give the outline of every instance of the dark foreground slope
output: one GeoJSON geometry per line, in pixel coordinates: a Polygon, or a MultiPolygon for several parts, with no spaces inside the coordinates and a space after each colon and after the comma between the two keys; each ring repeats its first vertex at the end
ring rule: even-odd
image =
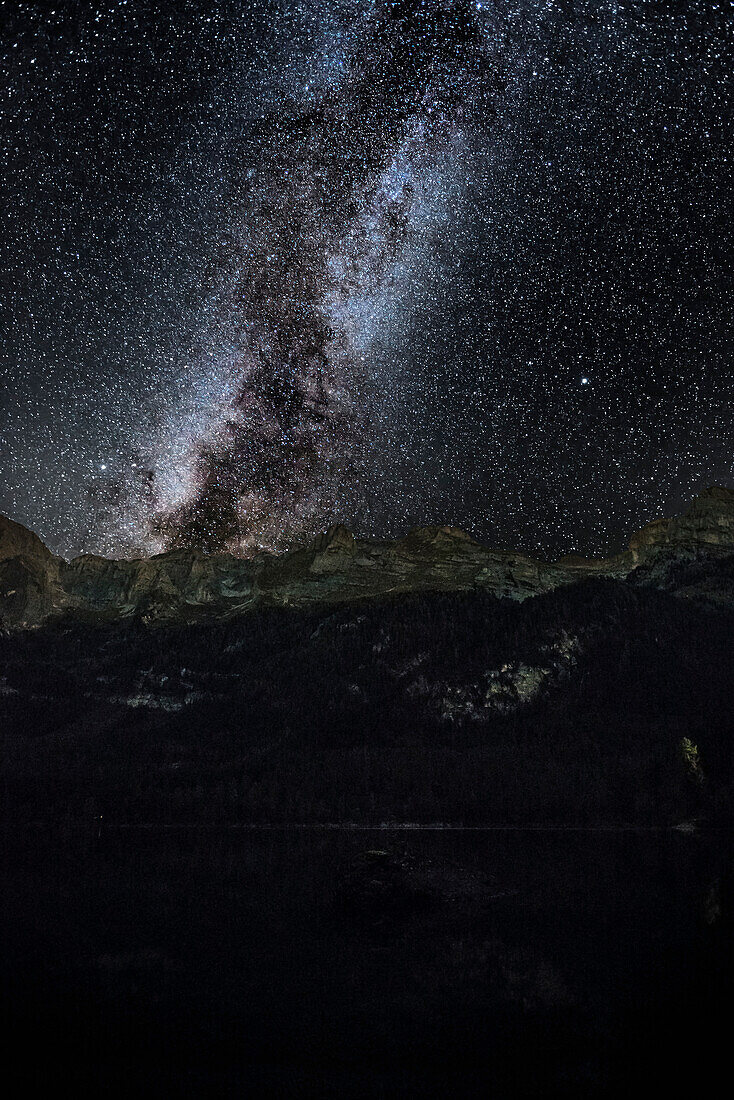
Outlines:
{"type": "Polygon", "coordinates": [[[597,579],[518,603],[482,593],[430,593],[314,610],[259,609],[232,620],[187,626],[149,626],[139,621],[89,626],[70,619],[0,638],[3,811],[11,821],[154,823],[448,822],[470,824],[672,824],[695,817],[722,820],[731,813],[734,754],[734,611],[620,581],[597,579]]]}

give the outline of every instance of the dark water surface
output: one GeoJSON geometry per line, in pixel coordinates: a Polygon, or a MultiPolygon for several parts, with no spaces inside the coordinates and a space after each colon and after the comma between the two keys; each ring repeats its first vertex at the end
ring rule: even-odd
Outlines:
{"type": "Polygon", "coordinates": [[[732,838],[726,834],[639,832],[177,831],[137,830],[63,834],[39,830],[3,833],[3,1030],[14,1051],[8,1064],[13,1096],[73,1090],[79,1095],[350,1097],[646,1095],[670,1082],[699,1094],[712,1086],[730,1054],[718,1026],[730,1008],[732,983],[732,838]]]}

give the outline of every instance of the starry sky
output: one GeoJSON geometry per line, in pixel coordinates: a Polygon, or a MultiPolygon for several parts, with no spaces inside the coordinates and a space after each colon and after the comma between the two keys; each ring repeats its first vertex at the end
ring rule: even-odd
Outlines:
{"type": "Polygon", "coordinates": [[[364,536],[396,537],[418,524],[451,523],[489,544],[543,555],[610,553],[651,516],[674,512],[706,484],[734,482],[734,338],[731,303],[734,3],[729,0],[193,0],[0,1],[0,280],[0,510],[34,529],[57,552],[151,553],[186,544],[247,554],[296,546],[337,520],[364,536]]]}

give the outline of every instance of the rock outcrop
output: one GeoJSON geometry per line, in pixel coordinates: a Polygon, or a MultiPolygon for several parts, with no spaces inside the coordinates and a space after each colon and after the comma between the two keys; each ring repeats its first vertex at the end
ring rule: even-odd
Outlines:
{"type": "Polygon", "coordinates": [[[20,524],[0,515],[0,625],[32,625],[42,621],[62,607],[65,601],[60,584],[60,571],[63,561],[52,554],[37,535],[20,524]]]}
{"type": "Polygon", "coordinates": [[[703,491],[680,517],[654,520],[631,538],[628,551],[606,560],[584,559],[573,554],[551,564],[521,554],[487,549],[461,530],[449,526],[417,528],[398,541],[360,540],[340,524],[332,527],[309,546],[280,555],[261,554],[252,559],[180,549],[148,558],[127,561],[84,555],[67,562],[53,555],[35,534],[5,517],[0,517],[0,624],[16,628],[32,627],[66,611],[99,619],[135,615],[147,620],[193,620],[207,616],[242,612],[257,604],[304,606],[418,591],[485,590],[503,598],[522,599],[591,577],[630,578],[633,582],[650,584],[689,596],[734,603],[734,491],[717,486],[703,491]]]}
{"type": "Polygon", "coordinates": [[[728,550],[734,549],[734,491],[716,485],[703,491],[679,517],[654,519],[633,536],[629,545],[635,564],[645,559],[650,552],[665,549],[699,549],[713,547],[728,550]]]}

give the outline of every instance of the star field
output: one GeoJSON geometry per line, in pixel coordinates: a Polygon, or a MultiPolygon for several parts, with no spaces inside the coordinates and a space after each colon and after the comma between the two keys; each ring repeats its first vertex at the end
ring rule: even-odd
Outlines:
{"type": "Polygon", "coordinates": [[[32,4],[0,0],[0,157],[5,201],[0,209],[3,339],[0,348],[0,510],[34,528],[55,551],[130,554],[189,544],[244,553],[292,546],[338,520],[362,535],[395,537],[418,523],[454,523],[486,542],[543,554],[609,552],[652,515],[673,512],[703,486],[734,480],[731,170],[734,3],[703,0],[489,0],[150,2],[32,4]]]}

